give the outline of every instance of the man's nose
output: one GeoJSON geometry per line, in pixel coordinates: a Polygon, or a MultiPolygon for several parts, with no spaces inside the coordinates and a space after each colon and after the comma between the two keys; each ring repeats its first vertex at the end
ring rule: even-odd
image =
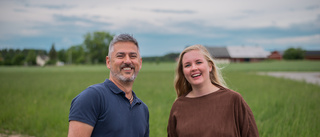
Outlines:
{"type": "Polygon", "coordinates": [[[131,63],[131,60],[129,56],[126,56],[124,60],[124,63],[131,63]]]}

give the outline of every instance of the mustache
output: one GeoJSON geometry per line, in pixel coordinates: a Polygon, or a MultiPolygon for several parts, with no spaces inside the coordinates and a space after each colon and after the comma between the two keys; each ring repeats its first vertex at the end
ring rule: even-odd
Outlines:
{"type": "Polygon", "coordinates": [[[125,63],[123,64],[121,64],[120,68],[123,69],[121,68],[129,67],[133,69],[135,69],[135,66],[133,64],[129,64],[125,63]]]}

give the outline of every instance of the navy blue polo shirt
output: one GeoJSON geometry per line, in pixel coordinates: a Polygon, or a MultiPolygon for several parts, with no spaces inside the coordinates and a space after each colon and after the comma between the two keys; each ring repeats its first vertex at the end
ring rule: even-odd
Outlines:
{"type": "Polygon", "coordinates": [[[88,124],[94,127],[92,134],[92,137],[149,137],[149,112],[147,106],[133,93],[134,100],[131,105],[129,100],[125,97],[125,93],[116,86],[113,82],[107,79],[102,83],[93,85],[89,87],[83,91],[77,96],[73,99],[71,104],[69,117],[69,121],[73,120],[83,122],[88,124]]]}

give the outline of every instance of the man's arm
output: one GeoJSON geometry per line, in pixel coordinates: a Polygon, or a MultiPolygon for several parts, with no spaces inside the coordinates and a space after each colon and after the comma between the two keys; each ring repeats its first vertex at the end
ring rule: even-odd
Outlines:
{"type": "Polygon", "coordinates": [[[82,122],[76,121],[71,121],[70,120],[69,125],[68,137],[90,137],[92,133],[93,129],[94,128],[90,125],[82,122]]]}

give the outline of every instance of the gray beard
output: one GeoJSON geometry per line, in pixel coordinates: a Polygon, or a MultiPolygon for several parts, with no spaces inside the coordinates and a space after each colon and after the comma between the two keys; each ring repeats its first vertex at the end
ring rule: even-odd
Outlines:
{"type": "Polygon", "coordinates": [[[128,82],[133,82],[137,76],[137,73],[135,73],[129,78],[124,77],[124,76],[119,73],[113,72],[112,69],[110,69],[111,75],[118,79],[119,81],[127,83],[128,82]]]}

